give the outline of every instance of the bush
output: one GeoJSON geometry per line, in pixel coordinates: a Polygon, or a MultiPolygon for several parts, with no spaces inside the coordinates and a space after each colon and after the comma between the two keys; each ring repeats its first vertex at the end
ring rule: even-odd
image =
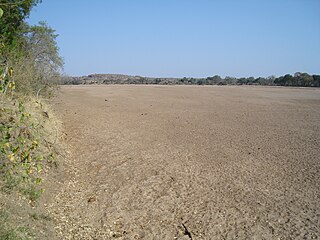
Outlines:
{"type": "Polygon", "coordinates": [[[25,97],[20,97],[16,99],[12,98],[3,98],[0,107],[0,160],[0,177],[3,182],[2,189],[10,192],[14,189],[18,189],[22,193],[26,194],[30,200],[35,200],[40,196],[40,192],[44,190],[39,187],[42,181],[42,173],[44,169],[49,167],[56,159],[56,150],[55,143],[57,136],[55,136],[56,131],[52,131],[48,126],[56,126],[53,124],[49,124],[50,119],[47,118],[48,113],[44,109],[44,105],[39,100],[25,97]]]}

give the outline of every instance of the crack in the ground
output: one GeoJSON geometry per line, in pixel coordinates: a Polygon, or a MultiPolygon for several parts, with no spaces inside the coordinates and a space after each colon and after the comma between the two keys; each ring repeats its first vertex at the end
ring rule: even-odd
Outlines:
{"type": "Polygon", "coordinates": [[[182,225],[184,229],[184,235],[186,235],[192,240],[192,236],[191,233],[185,225],[183,222],[182,225]]]}

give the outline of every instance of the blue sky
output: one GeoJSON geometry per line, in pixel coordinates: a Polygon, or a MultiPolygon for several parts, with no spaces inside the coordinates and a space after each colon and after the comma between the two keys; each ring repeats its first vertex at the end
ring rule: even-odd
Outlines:
{"type": "Polygon", "coordinates": [[[35,25],[38,21],[45,21],[59,33],[58,42],[60,52],[65,62],[65,73],[71,75],[85,75],[93,73],[117,73],[135,75],[161,77],[204,77],[216,75],[241,77],[242,76],[264,76],[290,74],[299,71],[320,75],[320,0],[93,0],[89,1],[81,0],[44,0],[41,4],[34,8],[28,22],[35,25]]]}

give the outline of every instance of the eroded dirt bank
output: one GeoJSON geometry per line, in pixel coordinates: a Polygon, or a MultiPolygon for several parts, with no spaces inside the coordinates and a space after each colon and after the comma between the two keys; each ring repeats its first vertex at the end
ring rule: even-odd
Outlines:
{"type": "Polygon", "coordinates": [[[310,239],[319,237],[320,225],[320,89],[308,89],[249,87],[146,86],[67,86],[62,88],[55,107],[63,122],[71,152],[68,171],[61,190],[48,208],[57,222],[57,233],[65,239],[258,239],[310,239]]]}

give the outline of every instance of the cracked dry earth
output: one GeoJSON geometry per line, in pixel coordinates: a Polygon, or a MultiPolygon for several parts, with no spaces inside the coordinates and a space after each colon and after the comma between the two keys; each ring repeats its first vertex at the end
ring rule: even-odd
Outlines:
{"type": "Polygon", "coordinates": [[[48,207],[55,220],[57,239],[315,239],[320,237],[320,147],[320,89],[229,86],[179,86],[106,85],[102,86],[63,86],[54,106],[64,125],[65,137],[70,149],[65,176],[62,180],[57,194],[48,207]]]}

